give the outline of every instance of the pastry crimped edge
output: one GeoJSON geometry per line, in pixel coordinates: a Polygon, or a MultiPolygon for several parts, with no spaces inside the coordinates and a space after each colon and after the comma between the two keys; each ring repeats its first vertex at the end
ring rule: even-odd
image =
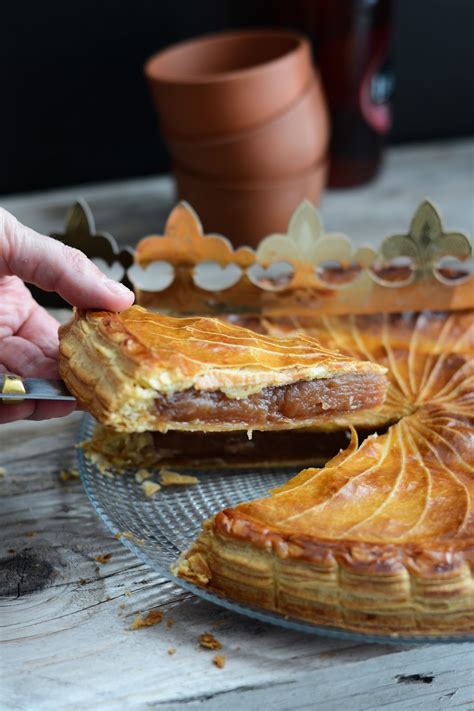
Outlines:
{"type": "MultiPolygon", "coordinates": [[[[318,363],[312,367],[293,365],[287,368],[251,368],[250,384],[235,379],[242,376],[238,366],[231,368],[213,367],[212,387],[206,388],[207,373],[205,363],[190,373],[180,373],[179,356],[174,372],[162,365],[156,353],[127,328],[119,313],[76,310],[71,321],[60,327],[60,347],[59,364],[60,374],[71,392],[91,414],[108,427],[123,432],[166,431],[170,429],[186,431],[231,431],[239,428],[232,423],[172,422],[159,421],[154,402],[158,394],[168,394],[191,387],[204,390],[218,389],[235,397],[245,397],[266,387],[284,385],[303,380],[330,378],[342,374],[376,373],[382,376],[387,370],[382,366],[340,355],[321,348],[321,354],[333,362],[332,368],[324,363],[318,363]]],[[[359,422],[372,426],[388,421],[385,414],[379,415],[377,408],[333,416],[329,422],[322,421],[321,429],[340,429],[359,422]]],[[[281,423],[281,429],[314,427],[314,419],[296,421],[293,425],[287,421],[281,423]]],[[[221,327],[233,333],[250,334],[254,339],[262,338],[242,327],[219,323],[221,327]]],[[[186,319],[198,323],[217,323],[214,319],[186,319]]],[[[145,309],[135,306],[127,311],[145,315],[145,309]]],[[[317,340],[305,338],[304,343],[318,347],[317,340]]],[[[151,319],[162,320],[169,318],[149,314],[151,319]]]]}
{"type": "Polygon", "coordinates": [[[369,634],[395,636],[411,635],[464,634],[474,630],[473,580],[474,550],[471,546],[453,551],[446,546],[431,551],[416,544],[382,544],[316,539],[301,535],[285,535],[252,519],[235,509],[226,509],[204,524],[203,530],[188,551],[183,554],[172,569],[174,574],[231,599],[310,622],[316,625],[332,626],[369,634]]]}

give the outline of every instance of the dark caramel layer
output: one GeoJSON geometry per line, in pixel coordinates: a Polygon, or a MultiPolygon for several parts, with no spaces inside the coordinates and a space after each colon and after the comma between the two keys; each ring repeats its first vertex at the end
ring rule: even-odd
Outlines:
{"type": "MultiPolygon", "coordinates": [[[[307,430],[255,431],[250,440],[245,431],[220,432],[184,432],[172,430],[166,433],[153,432],[153,439],[158,463],[170,466],[183,466],[206,467],[227,466],[232,467],[263,466],[321,466],[347,446],[349,440],[348,431],[342,430],[335,432],[320,432],[307,430]]],[[[359,435],[362,439],[365,434],[371,434],[372,430],[359,435]]]]}
{"type": "Polygon", "coordinates": [[[242,399],[230,398],[220,391],[198,391],[191,388],[168,397],[160,395],[156,400],[156,407],[164,422],[175,422],[184,423],[193,422],[241,424],[243,428],[272,426],[322,421],[355,411],[375,408],[383,402],[387,382],[383,376],[370,374],[358,374],[356,375],[343,375],[332,378],[298,382],[282,386],[264,388],[261,392],[242,399]]]}

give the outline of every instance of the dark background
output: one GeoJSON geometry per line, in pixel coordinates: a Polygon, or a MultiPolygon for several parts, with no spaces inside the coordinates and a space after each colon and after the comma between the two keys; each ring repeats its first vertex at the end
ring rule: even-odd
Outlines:
{"type": "MultiPolygon", "coordinates": [[[[229,0],[177,0],[166,2],[155,0],[82,0],[72,3],[61,0],[40,1],[2,3],[0,43],[0,139],[1,143],[0,192],[32,190],[70,184],[167,172],[168,164],[142,74],[142,66],[146,58],[161,47],[192,36],[229,27],[271,25],[274,15],[271,0],[236,2],[229,0]]],[[[399,142],[463,136],[473,133],[474,0],[395,0],[393,34],[396,86],[393,102],[394,123],[390,141],[399,142]]]]}

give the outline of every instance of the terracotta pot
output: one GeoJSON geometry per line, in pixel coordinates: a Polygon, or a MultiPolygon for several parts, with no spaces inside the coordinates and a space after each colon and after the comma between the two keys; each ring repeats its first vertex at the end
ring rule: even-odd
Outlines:
{"type": "Polygon", "coordinates": [[[304,90],[312,75],[310,43],[301,35],[283,30],[254,30],[211,35],[178,44],[155,55],[144,65],[154,103],[161,120],[164,131],[185,140],[210,138],[243,131],[259,125],[282,113],[304,90]]]}
{"type": "Polygon", "coordinates": [[[221,140],[202,142],[182,142],[168,141],[168,147],[174,159],[185,169],[204,176],[241,180],[279,179],[308,170],[326,154],[329,132],[329,122],[319,76],[316,74],[305,91],[295,102],[276,118],[251,131],[243,132],[221,140]]]}
{"type": "Polygon", "coordinates": [[[280,181],[255,183],[214,181],[190,174],[180,167],[175,167],[179,197],[188,201],[198,213],[206,232],[217,232],[231,239],[235,246],[245,244],[255,246],[265,236],[274,232],[286,233],[289,219],[296,208],[305,198],[318,205],[320,196],[325,184],[327,168],[327,162],[323,160],[306,172],[280,181]]]}

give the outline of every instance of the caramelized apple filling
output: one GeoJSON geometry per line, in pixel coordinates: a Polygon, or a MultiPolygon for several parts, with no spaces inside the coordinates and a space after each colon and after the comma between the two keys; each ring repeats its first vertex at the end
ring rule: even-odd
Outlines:
{"type": "Polygon", "coordinates": [[[241,399],[230,398],[221,391],[199,391],[191,388],[168,396],[159,395],[155,401],[159,416],[168,422],[194,422],[242,424],[243,429],[283,425],[325,420],[355,411],[374,408],[382,404],[385,395],[386,385],[385,377],[377,374],[347,374],[331,378],[308,381],[299,381],[288,385],[264,388],[260,392],[241,399]]]}

